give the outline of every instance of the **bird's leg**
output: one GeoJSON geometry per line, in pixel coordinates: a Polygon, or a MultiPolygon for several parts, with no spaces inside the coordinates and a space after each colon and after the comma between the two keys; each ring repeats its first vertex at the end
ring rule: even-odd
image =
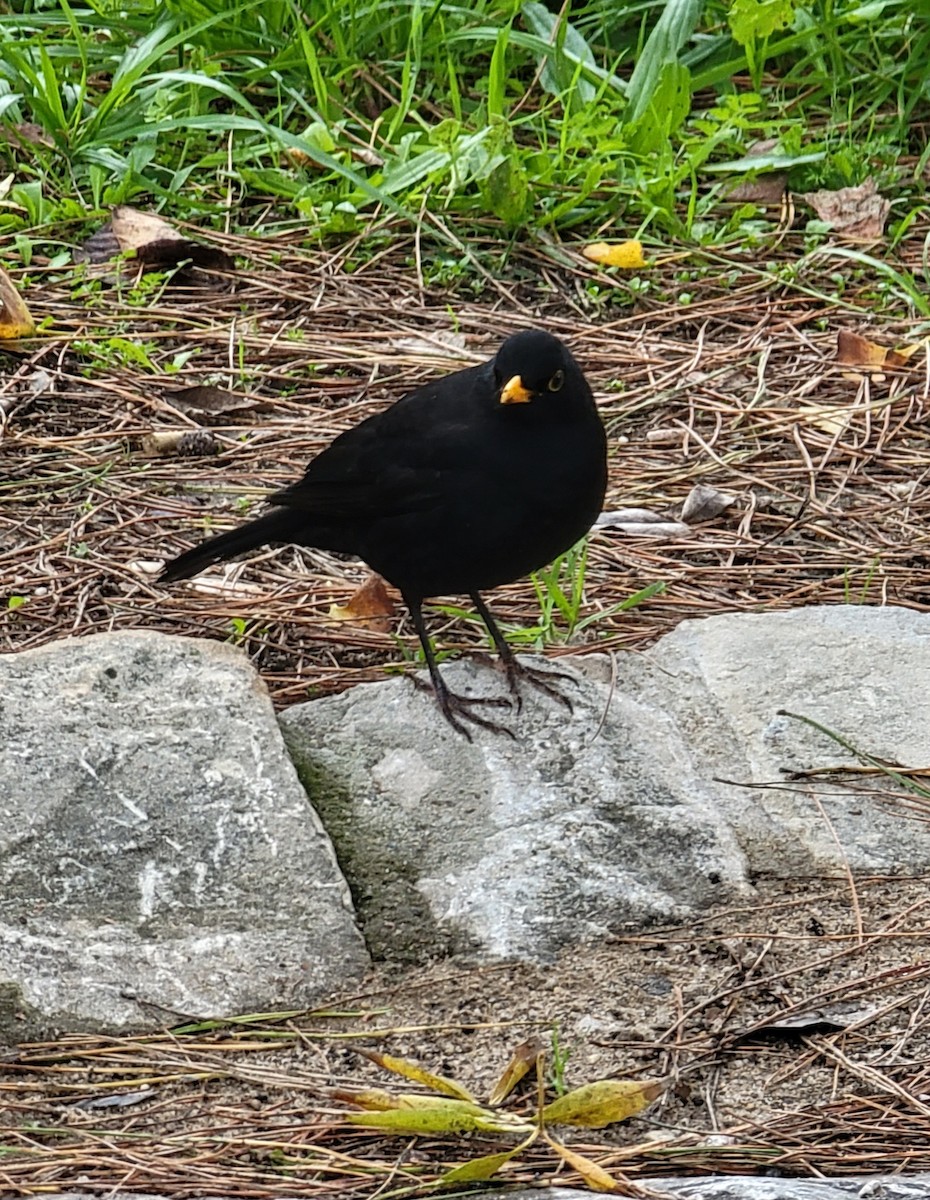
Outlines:
{"type": "MultiPolygon", "coordinates": [[[[511,730],[472,711],[472,707],[483,704],[499,705],[508,703],[505,699],[460,696],[450,690],[442,678],[432,647],[422,612],[421,601],[402,593],[404,601],[409,611],[424,653],[431,680],[431,689],[443,714],[452,726],[471,743],[473,737],[461,721],[466,721],[495,732],[504,733],[516,740],[511,730]]],[[[416,687],[427,687],[417,677],[413,674],[412,678],[416,687]]]]}
{"type": "Polygon", "coordinates": [[[522,698],[519,688],[520,681],[522,680],[563,704],[572,712],[574,708],[569,698],[555,686],[552,680],[561,679],[573,681],[574,677],[565,672],[554,670],[541,670],[521,663],[504,637],[490,611],[478,592],[469,593],[473,604],[488,630],[497,651],[510,688],[517,699],[517,711],[522,710],[522,698]]]}

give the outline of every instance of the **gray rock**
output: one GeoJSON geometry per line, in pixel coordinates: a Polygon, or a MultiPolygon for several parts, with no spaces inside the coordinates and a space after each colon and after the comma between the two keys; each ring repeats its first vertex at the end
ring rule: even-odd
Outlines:
{"type": "MultiPolygon", "coordinates": [[[[529,693],[521,713],[501,717],[518,731],[519,741],[478,729],[471,744],[445,723],[432,700],[404,679],[362,686],[334,698],[293,707],[280,716],[284,736],[304,784],[332,839],[353,891],[370,950],[377,956],[418,960],[435,953],[475,950],[486,956],[548,959],[564,944],[659,920],[678,918],[745,890],[745,861],[735,838],[717,814],[716,786],[694,773],[691,753],[667,714],[632,691],[617,692],[608,704],[608,687],[586,679],[562,659],[558,668],[570,672],[573,713],[549,697],[529,693]]],[[[477,695],[503,693],[503,678],[486,665],[460,661],[443,667],[452,690],[477,695]]]]}
{"type": "Polygon", "coordinates": [[[39,650],[0,657],[0,1037],[12,1040],[49,1027],[118,1029],[173,1020],[175,1015],[226,1015],[258,1008],[303,1006],[358,976],[368,963],[346,886],[326,837],[287,758],[266,690],[243,655],[227,645],[149,633],[118,633],[53,643],[39,650]]]}
{"type": "MultiPolygon", "coordinates": [[[[679,1200],[926,1200],[930,1195],[930,1174],[908,1176],[886,1175],[858,1176],[836,1179],[805,1179],[771,1178],[751,1176],[648,1178],[637,1181],[652,1192],[679,1200]]],[[[591,1192],[574,1189],[543,1188],[483,1192],[483,1200],[591,1200],[591,1192]]]]}
{"type": "MultiPolygon", "coordinates": [[[[643,1178],[636,1181],[655,1195],[683,1200],[926,1200],[930,1195],[930,1174],[909,1175],[850,1176],[839,1179],[805,1179],[771,1178],[754,1176],[643,1178]]],[[[484,1200],[591,1200],[592,1191],[572,1188],[541,1187],[499,1190],[495,1189],[476,1192],[484,1200]]],[[[46,1200],[93,1200],[88,1193],[69,1192],[46,1196],[46,1200]]],[[[134,1200],[167,1200],[161,1195],[133,1193],[134,1200]]],[[[231,1200],[228,1196],[212,1196],[203,1200],[231,1200]]]]}
{"type": "MultiPolygon", "coordinates": [[[[573,713],[539,693],[528,693],[522,714],[503,713],[517,741],[477,729],[471,745],[445,724],[432,701],[402,680],[360,687],[338,697],[294,707],[280,717],[286,741],[306,787],[332,837],[353,890],[370,947],[376,955],[417,960],[439,952],[470,950],[485,958],[516,956],[545,961],[565,944],[687,915],[748,892],[753,876],[790,877],[855,870],[918,874],[930,870],[930,825],[913,822],[836,782],[788,782],[781,770],[855,762],[841,745],[778,710],[807,715],[877,755],[902,763],[925,764],[930,756],[925,696],[930,693],[930,617],[907,610],[836,606],[685,622],[644,655],[619,655],[614,666],[598,655],[558,661],[572,676],[573,713]]],[[[443,666],[448,682],[458,692],[504,695],[503,681],[489,666],[462,662],[443,666]]]]}
{"type": "Polygon", "coordinates": [[[821,606],[767,614],[743,614],[684,622],[647,653],[641,680],[629,683],[664,708],[693,752],[693,769],[702,776],[768,786],[754,789],[718,785],[718,807],[746,853],[754,872],[783,877],[842,872],[846,862],[860,872],[920,874],[930,870],[930,826],[903,817],[834,781],[788,781],[784,771],[856,764],[857,760],[832,739],[779,712],[783,709],[812,719],[868,753],[897,763],[924,766],[930,759],[930,726],[927,721],[927,698],[930,693],[930,615],[906,609],[851,606],[821,606]]]}
{"type": "MultiPolygon", "coordinates": [[[[652,1178],[639,1181],[645,1186],[662,1196],[674,1197],[678,1200],[925,1200],[930,1194],[930,1175],[924,1174],[910,1177],[897,1175],[861,1176],[839,1179],[778,1179],[752,1176],[652,1178]]],[[[574,1189],[543,1188],[504,1192],[484,1192],[484,1200],[590,1200],[591,1193],[574,1189]]]]}

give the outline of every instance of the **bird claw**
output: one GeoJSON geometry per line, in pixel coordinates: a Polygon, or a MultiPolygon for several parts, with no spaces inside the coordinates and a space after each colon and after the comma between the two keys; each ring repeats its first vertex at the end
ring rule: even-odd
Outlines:
{"type": "Polygon", "coordinates": [[[575,683],[575,677],[569,673],[557,670],[543,670],[523,664],[515,657],[500,660],[500,665],[504,671],[511,691],[516,698],[516,705],[518,713],[522,711],[523,699],[520,689],[521,682],[526,683],[565,706],[571,714],[574,710],[570,699],[550,681],[560,679],[575,683]]]}
{"type": "Polygon", "coordinates": [[[473,711],[473,707],[484,705],[493,707],[512,706],[508,697],[473,697],[463,696],[453,692],[442,682],[437,687],[433,682],[423,679],[416,674],[410,676],[416,689],[428,692],[434,695],[444,716],[452,727],[469,741],[473,741],[472,734],[463,722],[468,722],[496,733],[504,734],[517,741],[516,736],[512,730],[473,711]]]}

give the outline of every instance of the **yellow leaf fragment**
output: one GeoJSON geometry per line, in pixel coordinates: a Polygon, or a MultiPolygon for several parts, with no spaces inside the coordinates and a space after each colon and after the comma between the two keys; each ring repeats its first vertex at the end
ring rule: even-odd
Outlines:
{"type": "Polygon", "coordinates": [[[642,243],[637,240],[629,240],[620,243],[612,244],[604,242],[593,243],[583,248],[583,253],[586,258],[603,266],[610,266],[631,269],[643,268],[647,265],[643,253],[642,243]]]}
{"type": "Polygon", "coordinates": [[[383,1111],[434,1106],[438,1102],[435,1097],[418,1093],[392,1093],[382,1089],[340,1089],[336,1088],[327,1093],[334,1099],[353,1104],[367,1110],[379,1110],[383,1111]]]}
{"type": "Polygon", "coordinates": [[[815,427],[833,436],[842,434],[848,426],[852,414],[850,409],[845,407],[832,408],[812,405],[801,405],[797,411],[805,423],[815,427]]]}
{"type": "Polygon", "coordinates": [[[28,337],[35,333],[35,323],[28,309],[10,278],[2,268],[0,268],[0,341],[28,337]]]}
{"type": "Polygon", "coordinates": [[[493,1106],[501,1104],[536,1063],[543,1051],[542,1042],[535,1036],[516,1046],[506,1067],[490,1094],[489,1103],[493,1106]]]}
{"type": "Polygon", "coordinates": [[[447,1172],[442,1178],[441,1184],[485,1180],[490,1178],[509,1161],[516,1157],[536,1141],[539,1135],[538,1126],[524,1126],[523,1131],[528,1134],[519,1144],[509,1151],[480,1157],[469,1161],[447,1172]]]}
{"type": "Polygon", "coordinates": [[[548,1138],[549,1143],[565,1162],[581,1175],[587,1185],[593,1190],[600,1192],[615,1193],[619,1191],[619,1184],[607,1171],[591,1160],[548,1138]]]}
{"type": "MultiPolygon", "coordinates": [[[[430,1072],[413,1061],[373,1051],[358,1050],[365,1058],[384,1069],[427,1087],[436,1092],[463,1101],[474,1103],[474,1098],[467,1089],[456,1081],[430,1072]]],[[[379,581],[384,586],[380,578],[376,576],[379,581]]]]}
{"type": "Polygon", "coordinates": [[[599,1128],[628,1118],[643,1109],[665,1091],[665,1085],[663,1081],[599,1080],[572,1090],[543,1108],[542,1118],[545,1123],[599,1128]]]}
{"type": "Polygon", "coordinates": [[[485,1132],[502,1133],[525,1132],[528,1127],[526,1122],[509,1114],[494,1112],[479,1105],[452,1099],[434,1099],[429,1103],[414,1107],[346,1114],[345,1119],[354,1124],[404,1134],[456,1134],[485,1132]]]}
{"type": "Polygon", "coordinates": [[[919,351],[926,351],[930,343],[930,336],[916,343],[913,343],[901,348],[896,351],[897,355],[906,360],[910,359],[913,355],[919,351]]]}
{"type": "Polygon", "coordinates": [[[479,1157],[471,1160],[446,1172],[439,1181],[443,1185],[455,1183],[489,1180],[504,1165],[520,1152],[522,1146],[511,1151],[479,1157]]]}

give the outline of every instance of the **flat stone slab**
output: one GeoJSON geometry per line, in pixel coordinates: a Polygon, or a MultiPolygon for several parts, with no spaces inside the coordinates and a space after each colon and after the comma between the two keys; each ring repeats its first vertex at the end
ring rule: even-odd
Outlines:
{"type": "MultiPolygon", "coordinates": [[[[924,716],[930,681],[930,616],[908,610],[837,606],[685,622],[646,653],[559,659],[572,709],[530,690],[521,712],[494,709],[515,737],[476,729],[471,744],[445,722],[432,699],[398,678],[292,708],[276,722],[265,690],[242,654],[226,645],[149,633],[121,633],[59,643],[0,659],[0,1037],[19,1041],[42,1029],[123,1029],[258,1009],[298,1008],[345,990],[369,962],[351,900],[375,956],[417,962],[451,952],[549,962],[562,947],[688,917],[716,903],[752,901],[757,876],[790,878],[856,871],[918,875],[930,872],[930,827],[844,783],[784,774],[855,762],[842,746],[783,710],[810,718],[884,760],[920,766],[930,760],[930,728],[924,716]]],[[[465,661],[443,665],[450,686],[477,695],[506,695],[504,678],[488,664],[465,661]]]]}
{"type": "MultiPolygon", "coordinates": [[[[847,1176],[841,1179],[790,1179],[749,1176],[645,1178],[636,1181],[656,1195],[682,1200],[926,1200],[930,1195],[930,1175],[847,1176]]],[[[482,1189],[473,1193],[485,1200],[591,1200],[593,1192],[579,1189],[543,1187],[512,1190],[482,1189]]],[[[96,1200],[89,1193],[70,1192],[46,1195],[46,1200],[96,1200]]],[[[168,1200],[163,1195],[133,1193],[133,1200],[168,1200]]],[[[233,1200],[230,1196],[204,1196],[202,1200],[233,1200]]],[[[295,1200],[282,1195],[280,1200],[295,1200]]]]}
{"type": "Polygon", "coordinates": [[[179,1019],[304,1006],[344,988],[364,970],[369,960],[331,847],[287,756],[266,689],[244,655],[226,644],[134,631],[63,641],[30,652],[0,657],[0,1039],[20,1040],[46,1028],[116,1030],[174,1023],[179,1019]]]}
{"type": "MultiPolygon", "coordinates": [[[[360,686],[335,698],[295,706],[280,715],[284,736],[303,783],[338,849],[373,955],[417,961],[446,952],[475,952],[486,957],[546,959],[570,942],[601,938],[614,931],[686,915],[746,888],[745,859],[730,829],[718,817],[715,786],[695,773],[689,749],[663,710],[626,688],[609,699],[608,688],[561,659],[559,669],[569,672],[573,713],[546,696],[529,694],[521,713],[501,716],[518,733],[518,741],[477,728],[471,743],[445,722],[432,698],[403,680],[360,686]]],[[[503,692],[503,678],[489,665],[463,661],[444,665],[444,677],[454,692],[490,696],[503,692]]]]}
{"type": "MultiPolygon", "coordinates": [[[[299,773],[336,846],[374,954],[417,961],[449,951],[547,961],[564,945],[688,917],[712,904],[751,897],[754,877],[826,876],[852,870],[916,875],[930,871],[930,825],[912,820],[839,781],[789,779],[785,771],[855,764],[856,759],[838,743],[782,710],[814,719],[875,756],[917,766],[930,762],[930,616],[908,610],[835,606],[685,621],[646,653],[562,658],[548,666],[568,673],[572,711],[536,691],[527,690],[522,712],[485,708],[513,731],[513,738],[476,728],[471,744],[449,727],[431,699],[403,679],[362,686],[336,697],[292,707],[279,719],[299,773]]],[[[442,666],[450,688],[471,696],[506,696],[503,678],[487,664],[463,661],[442,666]]]]}
{"type": "MultiPolygon", "coordinates": [[[[692,751],[694,771],[716,781],[720,816],[733,829],[753,872],[787,878],[854,871],[914,875],[930,872],[930,825],[904,817],[849,786],[849,779],[792,781],[787,772],[857,765],[857,759],[828,736],[781,712],[785,710],[812,719],[867,753],[900,765],[925,766],[930,760],[930,615],[903,608],[835,605],[761,614],[743,614],[684,621],[643,656],[644,670],[636,678],[635,659],[625,666],[625,685],[664,707],[692,751]],[[733,787],[721,780],[751,785],[733,787]]],[[[875,787],[888,789],[888,781],[878,776],[875,787]]]]}

